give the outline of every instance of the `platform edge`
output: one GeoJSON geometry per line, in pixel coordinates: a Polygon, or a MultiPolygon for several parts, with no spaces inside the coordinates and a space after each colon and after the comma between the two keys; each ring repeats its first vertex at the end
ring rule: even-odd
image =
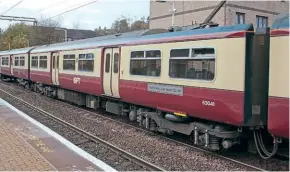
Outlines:
{"type": "Polygon", "coordinates": [[[49,128],[45,126],[39,122],[35,120],[23,112],[19,110],[12,105],[1,98],[0,97],[0,102],[2,101],[3,103],[17,113],[30,122],[43,130],[52,136],[70,149],[75,152],[82,157],[86,159],[105,171],[116,172],[118,171],[116,170],[104,162],[94,157],[80,148],[76,146],[66,139],[49,128]]]}

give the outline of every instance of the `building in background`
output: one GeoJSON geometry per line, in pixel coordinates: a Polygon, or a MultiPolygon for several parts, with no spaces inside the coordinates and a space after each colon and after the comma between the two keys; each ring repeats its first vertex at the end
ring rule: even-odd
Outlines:
{"type": "Polygon", "coordinates": [[[98,36],[99,36],[95,31],[89,30],[68,29],[62,28],[48,27],[39,26],[35,27],[32,27],[32,31],[30,37],[30,45],[34,46],[35,45],[43,45],[56,43],[70,41],[78,40],[82,39],[91,38],[98,36]]]}
{"type": "MultiPolygon", "coordinates": [[[[249,23],[253,23],[254,27],[260,27],[271,26],[277,15],[289,11],[289,1],[227,1],[222,7],[216,14],[212,20],[212,22],[217,23],[221,26],[228,25],[240,24],[249,23]]],[[[172,11],[174,12],[174,16],[173,25],[182,27],[201,23],[207,18],[214,9],[221,1],[187,1],[189,0],[170,1],[164,2],[164,0],[159,0],[159,3],[154,0],[150,2],[150,21],[149,25],[150,29],[161,28],[167,29],[172,26],[172,11]]]]}

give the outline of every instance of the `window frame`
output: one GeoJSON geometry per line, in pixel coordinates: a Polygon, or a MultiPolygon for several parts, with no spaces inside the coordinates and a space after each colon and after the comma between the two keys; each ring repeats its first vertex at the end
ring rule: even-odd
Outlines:
{"type": "Polygon", "coordinates": [[[20,57],[18,56],[14,56],[14,65],[12,66],[16,67],[20,67],[20,57]],[[16,66],[16,61],[18,61],[18,64],[16,66]]]}
{"type": "Polygon", "coordinates": [[[31,60],[30,67],[34,69],[38,69],[39,67],[39,56],[31,56],[31,60]],[[33,59],[33,57],[37,57],[37,66],[32,66],[32,61],[36,59],[33,59]]]}
{"type": "Polygon", "coordinates": [[[95,61],[95,54],[92,52],[88,52],[90,53],[79,53],[78,56],[77,61],[78,63],[77,68],[79,72],[83,72],[92,73],[94,72],[95,64],[94,65],[95,61]],[[79,64],[80,66],[79,61],[93,61],[93,69],[89,71],[79,70],[79,64]],[[88,54],[92,54],[93,56],[93,58],[91,59],[87,59],[87,56],[88,54]],[[85,58],[84,59],[80,59],[80,55],[85,55],[85,58]]]}
{"type": "Polygon", "coordinates": [[[25,67],[25,56],[19,56],[19,66],[21,67],[25,67]],[[21,65],[21,61],[24,61],[24,65],[21,65]]]}
{"type": "Polygon", "coordinates": [[[8,66],[9,68],[10,64],[10,57],[4,56],[2,57],[1,58],[1,66],[7,67],[8,66]],[[2,64],[3,62],[3,58],[5,61],[4,61],[5,63],[7,59],[7,64],[2,64]]]}
{"type": "Polygon", "coordinates": [[[41,55],[43,56],[39,56],[38,61],[38,68],[41,69],[47,69],[48,67],[48,57],[45,55],[41,55]],[[46,61],[46,67],[45,68],[40,66],[40,62],[42,61],[46,61]],[[40,59],[44,57],[47,59],[40,59]]]}
{"type": "Polygon", "coordinates": [[[129,68],[129,74],[132,76],[145,77],[149,78],[147,77],[154,78],[161,78],[162,74],[161,76],[162,70],[162,59],[163,51],[160,49],[132,49],[130,52],[129,68]],[[155,76],[141,75],[136,75],[131,73],[131,64],[132,60],[160,60],[160,74],[159,76],[155,76]],[[146,51],[160,51],[160,57],[156,58],[154,57],[146,58],[146,51]],[[142,57],[137,58],[133,58],[131,57],[131,53],[135,51],[142,51],[144,52],[144,56],[142,57]]]}
{"type": "Polygon", "coordinates": [[[266,26],[264,27],[268,27],[268,17],[264,16],[256,15],[256,22],[257,28],[263,28],[263,26],[261,27],[259,27],[259,21],[262,20],[262,26],[265,18],[266,20],[266,26]]]}
{"type": "Polygon", "coordinates": [[[189,47],[175,48],[171,48],[169,52],[170,55],[171,50],[182,49],[188,49],[190,50],[188,58],[183,57],[179,58],[175,57],[173,58],[169,57],[168,60],[168,76],[170,80],[174,80],[187,81],[192,81],[197,82],[195,81],[201,82],[212,83],[216,81],[217,65],[217,58],[216,47],[210,46],[204,46],[200,47],[201,46],[197,47],[189,47]],[[202,59],[209,60],[214,58],[196,58],[192,57],[192,49],[200,49],[202,48],[210,48],[214,49],[214,56],[215,62],[214,66],[215,66],[214,74],[214,78],[211,80],[198,79],[182,78],[175,78],[170,76],[170,59],[178,59],[182,60],[189,59],[198,59],[198,60],[202,59]]]}
{"type": "Polygon", "coordinates": [[[245,13],[237,12],[236,13],[236,19],[237,19],[238,16],[238,23],[237,22],[237,21],[234,23],[237,24],[241,24],[245,24],[245,13]],[[240,23],[241,16],[243,16],[243,23],[240,23]]]}
{"type": "Polygon", "coordinates": [[[62,56],[63,60],[62,58],[62,64],[63,62],[62,66],[62,70],[65,71],[76,71],[76,60],[77,62],[76,54],[63,54],[62,56]],[[74,69],[65,69],[64,66],[64,61],[74,61],[74,69]],[[68,59],[63,58],[66,57],[64,56],[69,56],[69,57],[73,55],[74,57],[74,59],[69,59],[71,58],[68,59]]]}

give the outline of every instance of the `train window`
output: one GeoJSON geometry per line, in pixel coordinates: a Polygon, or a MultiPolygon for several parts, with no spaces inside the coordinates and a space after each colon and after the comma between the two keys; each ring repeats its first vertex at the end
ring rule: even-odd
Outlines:
{"type": "Polygon", "coordinates": [[[110,69],[110,55],[108,52],[106,55],[105,71],[107,73],[109,73],[110,69]]]}
{"type": "Polygon", "coordinates": [[[79,54],[79,59],[85,59],[86,57],[86,55],[84,54],[79,54]]]}
{"type": "Polygon", "coordinates": [[[86,59],[94,59],[94,54],[93,53],[90,53],[86,54],[86,59]]]}
{"type": "Polygon", "coordinates": [[[25,66],[25,58],[26,57],[22,56],[20,58],[20,66],[25,66]]]}
{"type": "Polygon", "coordinates": [[[85,71],[92,72],[94,69],[94,54],[90,53],[88,54],[79,54],[78,69],[80,71],[85,71]]]}
{"type": "Polygon", "coordinates": [[[63,55],[64,59],[69,60],[70,59],[71,60],[75,60],[75,55],[73,54],[69,55],[65,55],[64,56],[63,55]]]}
{"type": "Polygon", "coordinates": [[[31,68],[38,68],[38,56],[32,56],[31,61],[31,68]]]}
{"type": "Polygon", "coordinates": [[[132,51],[131,54],[131,58],[144,58],[144,51],[132,51]]]}
{"type": "Polygon", "coordinates": [[[119,63],[119,55],[120,54],[116,53],[114,55],[114,73],[118,73],[119,63]]]}
{"type": "Polygon", "coordinates": [[[53,56],[52,59],[52,69],[55,69],[55,60],[56,56],[53,56]]]}
{"type": "Polygon", "coordinates": [[[157,57],[161,57],[161,51],[159,50],[155,50],[151,51],[146,51],[146,58],[151,58],[154,57],[152,58],[157,57]]]}
{"type": "Polygon", "coordinates": [[[59,68],[59,56],[57,56],[56,68],[59,68]]]}
{"type": "Polygon", "coordinates": [[[39,61],[39,68],[46,69],[47,67],[47,56],[40,56],[39,61]]]}
{"type": "Polygon", "coordinates": [[[9,57],[2,57],[2,65],[4,66],[8,66],[9,64],[9,57]]]}
{"type": "MultiPolygon", "coordinates": [[[[195,48],[190,50],[188,55],[191,54],[190,56],[186,57],[185,58],[185,53],[179,58],[178,59],[175,55],[174,57],[170,57],[169,64],[169,76],[172,78],[183,78],[187,79],[208,80],[212,80],[214,79],[215,71],[215,58],[214,49],[212,48],[195,48]]],[[[171,50],[171,52],[173,51],[175,50],[171,50]]]]}
{"type": "Polygon", "coordinates": [[[64,55],[63,58],[63,70],[75,70],[75,55],[73,54],[69,55],[64,55]]]}
{"type": "Polygon", "coordinates": [[[190,49],[174,49],[170,51],[170,58],[178,58],[187,57],[185,58],[189,57],[190,51],[190,49]]]}
{"type": "Polygon", "coordinates": [[[15,57],[14,60],[14,66],[19,66],[19,57],[15,57]]]}
{"type": "Polygon", "coordinates": [[[214,49],[212,48],[195,48],[197,49],[192,49],[191,57],[195,57],[196,58],[198,57],[205,58],[207,57],[214,58],[214,49]]]}
{"type": "Polygon", "coordinates": [[[142,57],[140,51],[135,51],[131,52],[130,72],[133,75],[153,76],[160,76],[161,66],[161,51],[159,50],[149,50],[147,51],[141,51],[143,52],[143,56],[142,57]],[[136,54],[138,54],[141,56],[136,57],[136,54]],[[144,59],[144,55],[145,53],[146,57],[144,59]]]}
{"type": "Polygon", "coordinates": [[[9,66],[10,64],[10,57],[6,57],[6,61],[5,65],[9,66]]]}

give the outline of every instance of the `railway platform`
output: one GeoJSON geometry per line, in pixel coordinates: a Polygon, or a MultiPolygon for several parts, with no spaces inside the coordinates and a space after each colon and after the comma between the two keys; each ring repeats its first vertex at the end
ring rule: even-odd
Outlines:
{"type": "Polygon", "coordinates": [[[0,171],[13,171],[11,170],[20,171],[116,171],[116,170],[76,146],[64,138],[14,107],[7,102],[0,98],[0,171]]]}

